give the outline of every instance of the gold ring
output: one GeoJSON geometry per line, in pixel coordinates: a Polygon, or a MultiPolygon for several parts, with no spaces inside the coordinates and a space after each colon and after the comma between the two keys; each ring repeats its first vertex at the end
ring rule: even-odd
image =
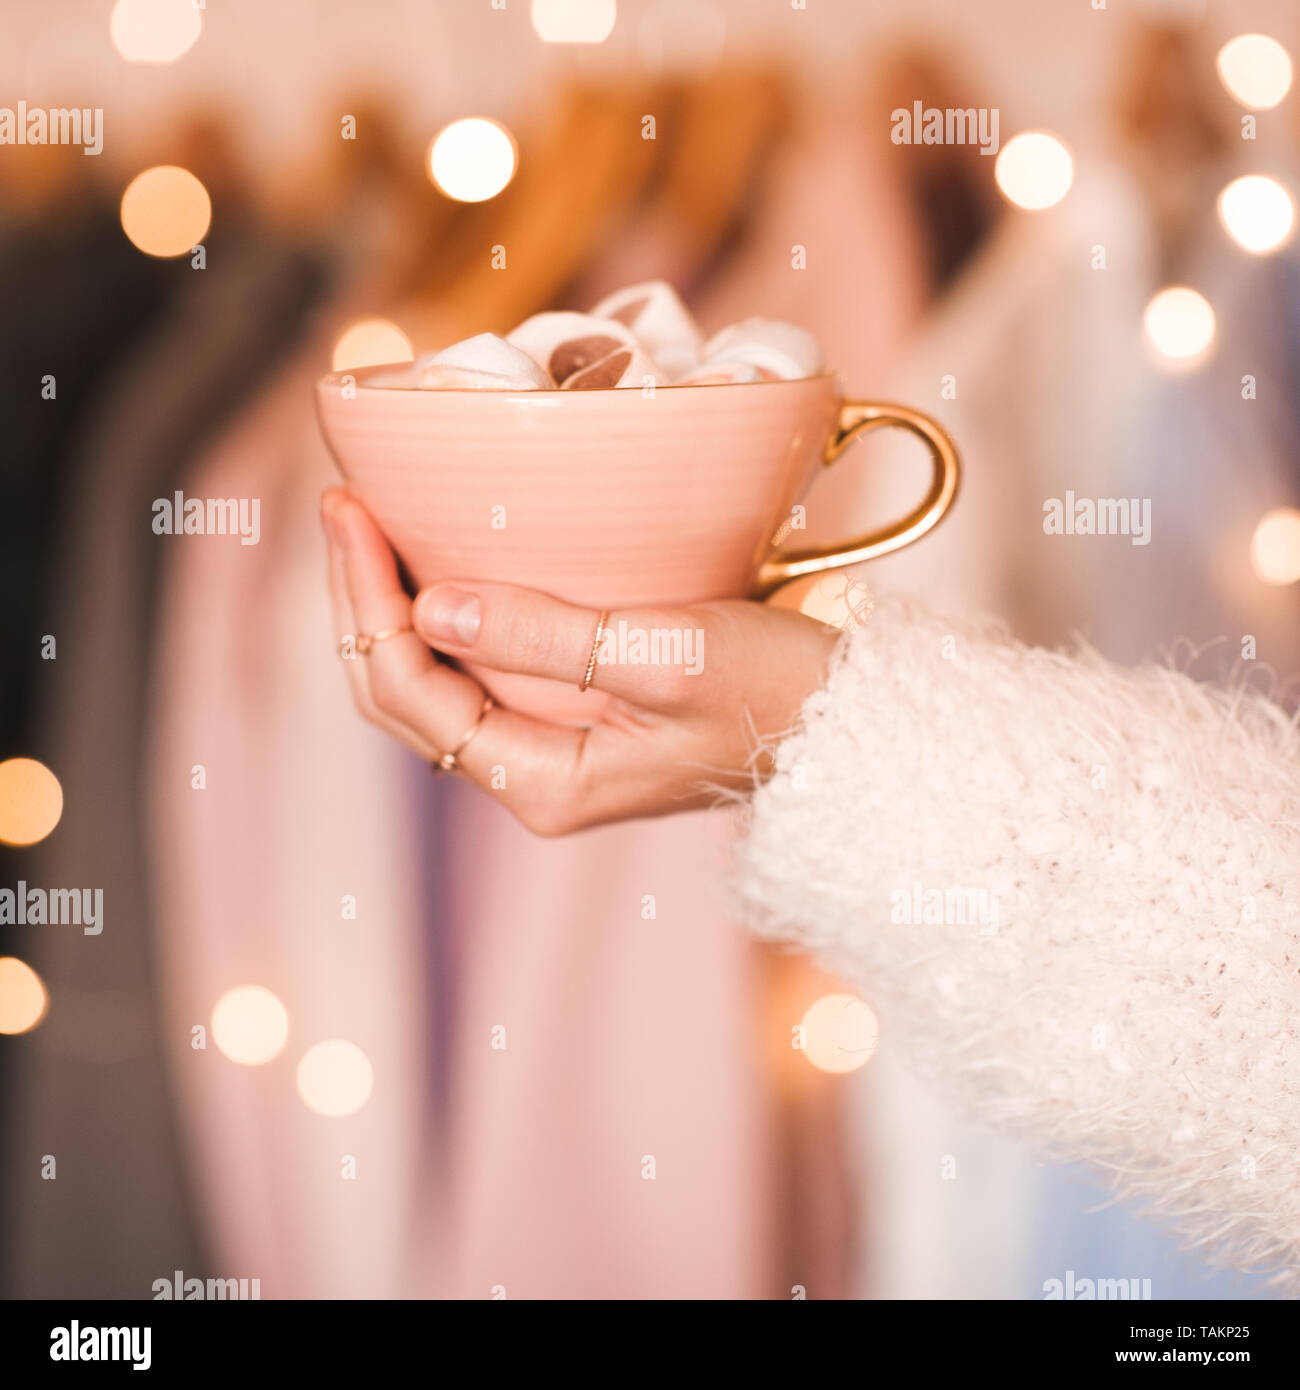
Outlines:
{"type": "Polygon", "coordinates": [[[452,750],[446,753],[432,764],[434,772],[450,772],[455,770],[460,756],[479,730],[487,714],[496,706],[491,696],[486,696],[475,722],[459,741],[452,750]]]}
{"type": "Polygon", "coordinates": [[[409,624],[401,627],[386,629],[374,634],[357,633],[355,637],[356,649],[359,654],[365,655],[369,653],[375,645],[381,641],[395,636],[414,631],[413,627],[409,624]]]}
{"type": "Polygon", "coordinates": [[[602,610],[599,617],[589,657],[583,678],[578,687],[581,692],[585,692],[589,687],[593,678],[599,647],[610,615],[608,610],[602,610]]]}

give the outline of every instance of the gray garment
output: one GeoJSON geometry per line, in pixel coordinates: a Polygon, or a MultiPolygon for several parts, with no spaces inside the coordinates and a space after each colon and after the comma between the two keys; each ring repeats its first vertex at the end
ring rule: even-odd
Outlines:
{"type": "Polygon", "coordinates": [[[20,1297],[75,1296],[150,1298],[154,1279],[208,1272],[176,1127],[160,1035],[153,941],[157,929],[150,905],[144,778],[149,732],[146,721],[157,591],[169,538],[152,533],[152,502],[179,489],[202,450],[292,343],[317,292],[319,275],[305,257],[251,237],[232,233],[210,244],[208,269],[195,271],[139,354],[126,366],[88,435],[64,530],[67,540],[56,569],[63,584],[42,629],[57,638],[57,659],[46,664],[44,732],[37,746],[63,784],[63,820],[47,841],[22,857],[18,871],[31,885],[103,889],[103,934],[90,937],[74,926],[29,926],[22,951],[49,986],[52,1006],[43,1025],[12,1042],[14,1085],[4,1139],[3,1225],[12,1232],[8,1285],[20,1297]],[[41,1176],[46,1154],[57,1160],[54,1181],[41,1176]]]}

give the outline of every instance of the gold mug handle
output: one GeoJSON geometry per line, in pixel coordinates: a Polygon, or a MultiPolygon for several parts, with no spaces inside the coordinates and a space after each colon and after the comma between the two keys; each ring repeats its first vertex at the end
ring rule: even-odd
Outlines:
{"type": "Polygon", "coordinates": [[[846,400],[842,405],[836,435],[828,442],[824,462],[827,467],[836,461],[855,438],[881,426],[905,429],[920,438],[927,446],[934,464],[930,490],[922,502],[902,519],[847,542],[772,555],[760,566],[751,597],[763,599],[782,585],[798,577],[859,563],[905,547],[931,530],[950,508],[957,491],[960,469],[957,451],[950,437],[938,423],[922,413],[900,405],[846,400]]]}

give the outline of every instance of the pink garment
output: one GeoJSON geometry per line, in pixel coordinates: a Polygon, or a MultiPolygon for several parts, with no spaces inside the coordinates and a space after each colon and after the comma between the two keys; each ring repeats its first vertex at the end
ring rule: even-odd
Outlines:
{"type": "Polygon", "coordinates": [[[456,1291],[484,1296],[500,1285],[512,1296],[754,1297],[771,1293],[773,1206],[770,1135],[756,1023],[757,958],[747,938],[725,924],[721,895],[723,817],[717,812],[605,827],[562,841],[538,840],[477,789],[458,783],[454,790],[452,914],[467,949],[458,983],[452,1103],[448,1120],[458,1257],[456,1291]],[[504,1051],[491,1046],[497,1026],[505,1028],[504,1051]]]}
{"type": "Polygon", "coordinates": [[[421,901],[419,860],[430,848],[413,842],[408,753],[356,716],[334,651],[316,499],[335,475],[311,415],[313,353],[231,431],[186,488],[192,496],[262,498],[262,543],[245,548],[233,537],[175,538],[159,630],[152,785],[160,931],[159,966],[181,1117],[219,1269],[262,1280],[263,1296],[515,1296],[752,1296],[770,1291],[770,1128],[754,1009],[756,949],[720,912],[722,818],[703,814],[604,829],[565,841],[537,841],[468,787],[440,797],[456,814],[442,832],[453,867],[441,902],[421,901]],[[292,1023],[287,1048],[270,1064],[248,1069],[190,1041],[224,991],[246,982],[266,985],[285,1003],[292,1023]],[[311,1112],[296,1095],[295,1067],[306,1048],[329,1037],[356,1042],[374,1064],[374,1093],[355,1115],[330,1119],[311,1112]],[[459,957],[449,1113],[432,1115],[432,1023],[424,933],[454,929],[459,957]],[[356,897],[356,920],[343,919],[344,895],[356,897]],[[190,786],[196,764],[206,769],[206,789],[190,786]],[[495,1026],[505,1027],[505,1050],[492,1048],[495,1026]]]}
{"type": "Polygon", "coordinates": [[[771,175],[772,191],[738,253],[729,258],[701,302],[692,305],[703,325],[711,331],[754,314],[786,319],[815,333],[830,367],[839,372],[849,396],[881,400],[886,373],[899,345],[924,309],[927,290],[922,249],[892,168],[881,160],[880,145],[857,134],[865,118],[859,106],[851,100],[841,108],[820,105],[803,114],[804,129],[780,153],[771,175]]]}

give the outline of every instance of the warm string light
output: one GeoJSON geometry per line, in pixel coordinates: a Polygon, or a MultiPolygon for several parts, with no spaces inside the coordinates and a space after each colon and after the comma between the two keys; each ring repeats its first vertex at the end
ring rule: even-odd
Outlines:
{"type": "Polygon", "coordinates": [[[317,1043],[306,1052],[299,1063],[296,1077],[299,1096],[309,1109],[326,1117],[340,1117],[354,1113],[364,1105],[373,1087],[373,1068],[366,1054],[354,1044],[345,1040],[335,1039],[317,1043]]]}
{"type": "Polygon", "coordinates": [[[58,824],[63,810],[63,792],[57,777],[42,763],[33,759],[18,757],[0,762],[0,841],[15,846],[28,846],[38,842],[50,834],[58,824]]]}
{"type": "Polygon", "coordinates": [[[193,0],[117,0],[110,15],[110,38],[117,52],[127,61],[147,63],[170,63],[185,54],[197,40],[202,30],[202,11],[193,0]]]}
{"type": "Polygon", "coordinates": [[[496,196],[511,182],[517,165],[517,151],[514,137],[503,125],[486,117],[465,117],[452,122],[441,130],[430,144],[428,156],[428,171],[433,183],[447,196],[460,202],[482,202],[496,196]]]}
{"type": "Polygon", "coordinates": [[[1293,75],[1291,59],[1285,48],[1276,40],[1261,34],[1243,34],[1232,39],[1220,49],[1215,64],[1223,87],[1242,105],[1256,110],[1272,109],[1284,99],[1291,87],[1293,75]]]}
{"type": "Polygon", "coordinates": [[[1073,182],[1073,161],[1067,147],[1055,136],[1039,130],[1017,134],[1001,148],[995,163],[995,179],[1002,193],[1010,202],[1024,210],[1037,211],[1056,205],[1066,196],[1073,182]]]}
{"type": "Polygon", "coordinates": [[[617,16],[617,0],[531,0],[531,21],[535,32],[544,42],[564,44],[599,44],[605,41],[614,28],[617,16]]]}
{"type": "Polygon", "coordinates": [[[1214,312],[1207,300],[1195,290],[1184,286],[1174,286],[1160,291],[1149,301],[1144,314],[1144,327],[1148,341],[1165,364],[1184,369],[1200,365],[1207,355],[1215,337],[1216,323],[1214,312]]]}
{"type": "Polygon", "coordinates": [[[804,1057],[813,1067],[826,1073],[841,1074],[856,1070],[865,1065],[874,1054],[879,1040],[879,1025],[874,1013],[864,1001],[850,994],[831,994],[818,999],[808,1008],[801,1021],[804,1057]]]}
{"type": "Polygon", "coordinates": [[[123,230],[132,243],[145,254],[161,258],[175,257],[190,251],[200,244],[210,225],[211,203],[206,188],[195,175],[182,167],[165,165],[144,170],[128,186],[122,196],[120,214],[123,230]]]}
{"type": "Polygon", "coordinates": [[[288,1012],[279,998],[270,990],[258,985],[243,985],[231,989],[221,996],[212,1010],[211,1029],[214,1044],[230,1060],[244,1066],[263,1066],[279,1055],[287,1041],[289,1030],[288,1012]]]}
{"type": "Polygon", "coordinates": [[[1251,563],[1257,578],[1270,585],[1283,586],[1300,581],[1300,509],[1293,507],[1282,507],[1270,511],[1258,523],[1251,541],[1251,563]]]}
{"type": "Polygon", "coordinates": [[[0,957],[0,1034],[15,1035],[29,1031],[39,1024],[47,1012],[49,1000],[47,991],[41,979],[29,965],[15,957],[0,957]]]}
{"type": "Polygon", "coordinates": [[[371,366],[412,361],[414,354],[409,338],[395,323],[383,318],[369,318],[352,323],[341,333],[334,346],[332,357],[332,368],[336,371],[349,371],[371,366]]]}
{"type": "MultiPolygon", "coordinates": [[[[278,995],[263,986],[248,984],[229,989],[217,1002],[210,1017],[213,1044],[231,1061],[248,1068],[267,1064],[283,1053],[290,1031],[289,1013],[278,995]]],[[[352,1114],[363,1106],[373,1090],[374,1070],[366,1054],[355,1044],[340,1038],[315,1043],[302,1055],[296,1070],[296,1086],[300,1099],[311,1110],[328,1118],[352,1114]]]]}
{"type": "Polygon", "coordinates": [[[1268,176],[1255,174],[1239,177],[1227,185],[1220,194],[1217,203],[1220,220],[1232,239],[1245,250],[1254,254],[1265,254],[1276,250],[1289,239],[1295,221],[1295,209],[1290,194],[1278,181],[1268,176]]]}

